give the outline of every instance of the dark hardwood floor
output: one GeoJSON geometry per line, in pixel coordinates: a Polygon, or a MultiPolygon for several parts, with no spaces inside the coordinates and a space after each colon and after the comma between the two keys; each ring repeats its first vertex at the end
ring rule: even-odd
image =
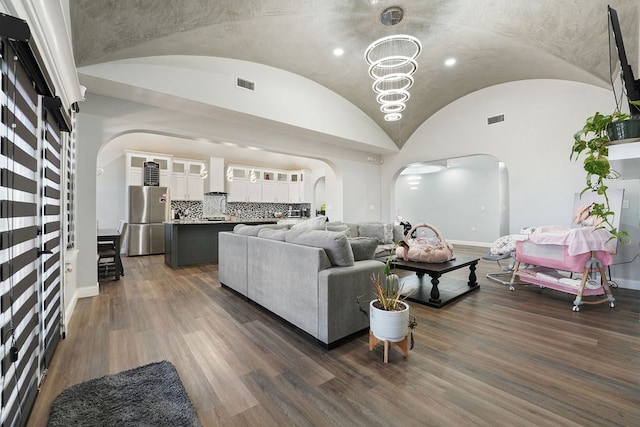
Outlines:
{"type": "MultiPolygon", "coordinates": [[[[485,279],[486,273],[497,271],[497,264],[481,260],[477,271],[481,289],[439,310],[411,303],[418,325],[414,331],[415,345],[406,361],[397,347],[391,346],[389,364],[384,364],[381,344],[369,353],[366,333],[328,352],[299,331],[219,285],[217,265],[169,269],[161,256],[124,258],[125,276],[121,280],[101,283],[99,297],[79,299],[66,338],[60,342],[29,420],[29,426],[45,426],[51,402],[64,389],[79,382],[161,360],[170,360],[176,367],[204,426],[224,425],[455,426],[636,426],[640,425],[640,292],[615,288],[616,306],[613,310],[606,304],[584,305],[579,313],[571,311],[573,296],[531,285],[509,292],[508,287],[485,279]]],[[[456,247],[456,253],[481,255],[485,249],[456,247]]],[[[467,270],[449,274],[464,278],[467,270]]]]}

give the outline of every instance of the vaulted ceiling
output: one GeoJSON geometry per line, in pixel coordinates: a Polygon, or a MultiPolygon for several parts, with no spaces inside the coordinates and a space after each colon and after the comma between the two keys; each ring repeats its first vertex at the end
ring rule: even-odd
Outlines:
{"type": "Polygon", "coordinates": [[[75,60],[79,67],[130,58],[167,55],[193,55],[229,58],[255,62],[285,70],[310,79],[344,97],[370,117],[401,147],[417,127],[437,111],[462,96],[496,84],[525,79],[564,79],[610,88],[610,72],[607,3],[618,10],[630,62],[637,73],[640,3],[636,0],[409,0],[398,1],[376,0],[69,0],[75,60]],[[391,34],[410,34],[422,41],[423,48],[407,108],[399,122],[386,122],[375,99],[363,52],[375,39],[391,34]],[[381,23],[381,13],[390,6],[400,6],[404,11],[404,18],[396,26],[386,26],[381,23]],[[455,58],[458,62],[452,68],[444,65],[446,58],[455,58]],[[345,50],[341,57],[335,57],[332,52],[337,46],[345,50]]]}

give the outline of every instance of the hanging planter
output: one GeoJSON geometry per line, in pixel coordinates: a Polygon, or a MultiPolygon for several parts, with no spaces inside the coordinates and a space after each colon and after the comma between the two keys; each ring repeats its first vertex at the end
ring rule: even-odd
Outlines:
{"type": "Polygon", "coordinates": [[[609,140],[609,145],[613,145],[626,143],[640,141],[640,118],[633,118],[612,123],[607,126],[607,133],[609,140]]]}

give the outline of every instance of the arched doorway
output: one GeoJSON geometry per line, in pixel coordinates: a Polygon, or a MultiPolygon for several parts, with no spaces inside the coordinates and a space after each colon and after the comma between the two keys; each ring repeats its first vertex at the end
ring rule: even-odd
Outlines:
{"type": "Polygon", "coordinates": [[[436,226],[448,239],[462,241],[491,243],[498,237],[507,233],[509,221],[508,196],[508,172],[504,164],[494,157],[487,155],[475,155],[434,161],[409,164],[400,171],[395,183],[395,213],[412,223],[426,222],[436,226]]]}

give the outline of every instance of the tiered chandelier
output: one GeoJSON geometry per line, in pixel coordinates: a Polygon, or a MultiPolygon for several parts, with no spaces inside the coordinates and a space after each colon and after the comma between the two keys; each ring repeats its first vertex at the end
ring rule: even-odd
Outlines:
{"type": "MultiPolygon", "coordinates": [[[[418,67],[416,59],[420,54],[422,47],[418,39],[409,35],[390,35],[375,41],[366,49],[365,56],[366,60],[369,65],[369,74],[374,81],[372,88],[377,95],[376,100],[381,105],[380,110],[385,114],[385,121],[395,121],[400,120],[402,116],[401,112],[405,110],[407,101],[411,95],[408,90],[414,83],[413,75],[418,67]]],[[[394,25],[402,19],[402,9],[394,7],[386,10],[382,15],[382,22],[386,25],[394,25]]]]}

